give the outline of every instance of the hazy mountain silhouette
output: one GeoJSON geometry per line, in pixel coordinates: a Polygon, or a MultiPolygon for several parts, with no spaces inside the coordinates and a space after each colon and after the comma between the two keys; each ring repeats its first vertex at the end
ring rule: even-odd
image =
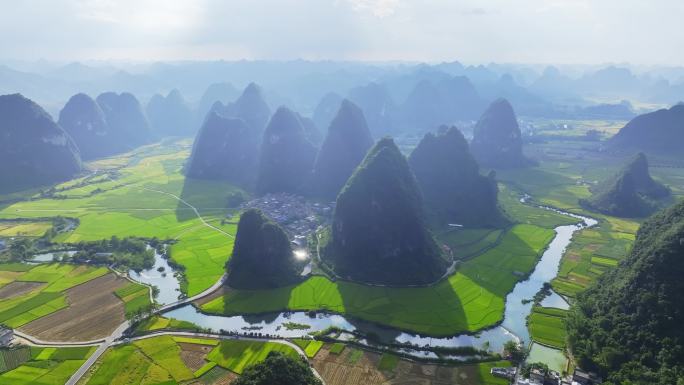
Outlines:
{"type": "Polygon", "coordinates": [[[200,124],[204,119],[215,103],[219,102],[224,105],[229,103],[240,96],[240,91],[234,87],[231,83],[224,82],[220,83],[214,83],[210,85],[203,94],[200,100],[197,112],[200,124]]]}
{"type": "Polygon", "coordinates": [[[107,92],[99,95],[96,100],[103,112],[113,138],[115,144],[126,150],[130,150],[152,141],[152,135],[148,120],[139,102],[136,97],[129,93],[125,93],[117,94],[113,92],[107,92]]]}
{"type": "Polygon", "coordinates": [[[297,114],[284,107],[280,107],[272,117],[264,133],[260,149],[260,157],[256,188],[257,193],[262,194],[273,192],[301,193],[305,182],[309,178],[316,154],[316,148],[307,138],[302,124],[297,114]]]}
{"type": "Polygon", "coordinates": [[[409,156],[409,163],[421,188],[428,216],[441,225],[452,223],[474,226],[498,226],[505,222],[497,203],[498,187],[493,175],[484,176],[479,173],[479,166],[469,151],[468,144],[462,133],[455,127],[441,126],[438,135],[427,133],[409,156]]]}
{"type": "Polygon", "coordinates": [[[150,125],[155,135],[159,137],[168,136],[188,136],[194,134],[197,130],[194,113],[179,91],[175,89],[168,93],[166,97],[156,94],[152,97],[147,106],[146,110],[150,125]]]}
{"type": "Polygon", "coordinates": [[[35,103],[19,94],[0,95],[0,155],[0,191],[7,192],[38,186],[69,179],[81,170],[81,161],[78,149],[72,139],[60,126],[56,124],[48,113],[35,103]]]}
{"type": "Polygon", "coordinates": [[[530,161],[523,156],[522,149],[522,141],[521,132],[513,108],[506,99],[497,99],[487,109],[480,118],[474,129],[474,136],[471,145],[471,151],[479,163],[485,167],[502,168],[519,167],[528,165],[530,161]]]}
{"type": "Polygon", "coordinates": [[[208,115],[194,142],[191,154],[186,167],[186,175],[193,178],[225,180],[240,186],[247,187],[253,184],[257,167],[259,140],[254,131],[241,119],[223,117],[212,111],[208,115]]]}
{"type": "Polygon", "coordinates": [[[361,163],[369,148],[374,144],[362,111],[358,106],[345,99],[339,107],[337,114],[330,124],[326,137],[317,156],[313,171],[311,189],[313,194],[324,199],[334,200],[357,166],[361,163]]]}
{"type": "Polygon", "coordinates": [[[58,124],[70,135],[79,148],[82,159],[87,160],[109,156],[126,150],[128,148],[117,141],[106,121],[105,114],[97,103],[90,96],[80,93],[71,97],[59,114],[58,124]]]}
{"type": "Polygon", "coordinates": [[[341,96],[336,93],[328,93],[320,100],[315,109],[312,118],[318,128],[325,129],[330,126],[330,124],[338,112],[343,99],[341,96]]]}
{"type": "Polygon", "coordinates": [[[627,150],[637,150],[646,152],[655,155],[661,155],[666,154],[680,157],[684,157],[684,105],[676,105],[668,109],[663,109],[635,117],[612,138],[609,141],[608,146],[614,149],[627,150]]]}
{"type": "Polygon", "coordinates": [[[222,116],[239,118],[245,121],[248,127],[261,134],[268,123],[271,116],[271,111],[265,100],[261,87],[254,83],[250,83],[244,90],[240,96],[235,102],[224,105],[218,101],[212,108],[222,116]]]}
{"type": "Polygon", "coordinates": [[[383,85],[376,83],[370,83],[364,86],[354,88],[349,91],[348,99],[361,108],[363,112],[372,135],[376,138],[393,132],[392,121],[393,116],[396,106],[389,93],[383,85]]]}

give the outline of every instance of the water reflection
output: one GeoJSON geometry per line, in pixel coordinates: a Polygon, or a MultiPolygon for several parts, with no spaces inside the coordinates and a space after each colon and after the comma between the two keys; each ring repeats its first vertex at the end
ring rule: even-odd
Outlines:
{"type": "Polygon", "coordinates": [[[167,260],[154,248],[154,254],[155,262],[153,267],[147,270],[143,270],[139,273],[132,270],[129,271],[129,276],[134,280],[149,285],[156,286],[159,290],[156,300],[159,304],[163,305],[176,302],[180,294],[180,285],[178,280],[174,275],[174,269],[169,265],[167,260]]]}
{"type": "MultiPolygon", "coordinates": [[[[236,332],[253,331],[287,338],[300,337],[312,332],[326,329],[332,326],[352,332],[357,331],[367,335],[373,333],[381,343],[409,343],[421,346],[444,347],[461,347],[466,346],[498,352],[502,351],[504,343],[510,340],[530,340],[526,324],[526,319],[532,309],[532,303],[523,304],[521,300],[532,298],[542,287],[545,282],[549,282],[557,275],[561,259],[575,232],[597,224],[596,220],[568,213],[560,213],[582,220],[582,224],[561,226],[555,229],[556,234],[528,279],[518,283],[507,297],[503,325],[481,331],[474,335],[459,335],[441,338],[423,336],[402,332],[396,329],[346,317],[336,314],[319,313],[312,317],[307,312],[286,312],[257,316],[220,316],[203,314],[191,305],[167,312],[164,316],[194,323],[205,328],[210,328],[217,331],[222,329],[236,332]],[[310,329],[298,330],[288,330],[283,325],[289,322],[309,325],[310,329]]],[[[569,304],[555,292],[543,301],[541,305],[567,309],[569,304]]],[[[424,352],[415,352],[416,355],[426,356],[424,352]]]]}

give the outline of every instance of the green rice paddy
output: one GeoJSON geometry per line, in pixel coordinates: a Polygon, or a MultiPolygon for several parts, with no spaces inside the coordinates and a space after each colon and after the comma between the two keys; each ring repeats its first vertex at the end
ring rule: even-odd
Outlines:
{"type": "Polygon", "coordinates": [[[14,369],[0,374],[0,384],[7,385],[61,385],[65,383],[95,350],[95,347],[45,348],[39,348],[31,347],[30,359],[14,369]]]}
{"type": "MultiPolygon", "coordinates": [[[[33,286],[29,290],[19,294],[10,296],[0,300],[0,322],[10,327],[17,328],[27,324],[32,321],[55,312],[68,306],[65,291],[71,288],[107,274],[109,270],[103,267],[80,266],[69,264],[52,263],[38,265],[18,264],[0,264],[0,287],[14,283],[19,285],[30,282],[33,286]]],[[[150,306],[149,297],[142,296],[138,306],[150,306]]],[[[138,290],[147,288],[137,284],[130,284],[133,289],[138,290]]]]}
{"type": "Polygon", "coordinates": [[[531,225],[517,225],[507,232],[499,244],[483,254],[464,262],[455,274],[433,286],[417,288],[372,287],[345,281],[334,282],[324,277],[314,276],[300,284],[271,290],[231,290],[225,296],[214,299],[201,307],[203,311],[225,315],[258,313],[285,310],[327,310],[403,329],[431,335],[451,335],[468,331],[474,331],[498,323],[503,318],[504,300],[506,295],[520,278],[515,272],[526,274],[532,270],[541,253],[553,236],[554,231],[531,225]]]}
{"type": "Polygon", "coordinates": [[[115,293],[124,303],[126,316],[130,316],[142,310],[149,308],[151,304],[149,296],[150,294],[148,287],[131,282],[127,285],[115,291],[115,293]]]}
{"type": "Polygon", "coordinates": [[[232,340],[222,340],[219,345],[212,350],[207,356],[207,360],[211,361],[224,368],[239,374],[241,374],[245,368],[265,360],[269,353],[273,351],[281,352],[286,355],[297,359],[300,355],[291,347],[281,343],[254,341],[232,340]]]}
{"type": "Polygon", "coordinates": [[[224,271],[224,266],[231,252],[236,225],[220,226],[227,235],[205,226],[192,209],[174,197],[179,197],[197,208],[206,220],[225,218],[225,198],[235,189],[226,183],[186,179],[181,172],[183,164],[189,153],[190,141],[143,147],[120,157],[94,162],[88,165],[92,169],[98,169],[97,177],[83,178],[56,185],[56,199],[33,196],[31,200],[0,206],[0,219],[24,218],[29,219],[58,216],[71,217],[79,220],[79,226],[73,231],[58,235],[53,241],[68,243],[105,239],[113,236],[124,237],[130,236],[156,238],[175,241],[170,250],[172,259],[184,268],[186,281],[182,288],[189,296],[199,293],[217,282],[224,271]]]}
{"type": "Polygon", "coordinates": [[[383,353],[380,360],[378,364],[378,369],[382,371],[393,371],[396,367],[399,362],[399,356],[393,354],[387,353],[383,353]]]}
{"type": "Polygon", "coordinates": [[[544,345],[560,349],[563,349],[566,345],[566,329],[565,322],[567,311],[560,309],[552,308],[534,307],[532,312],[528,318],[528,326],[531,337],[533,341],[538,342],[544,345]]]}

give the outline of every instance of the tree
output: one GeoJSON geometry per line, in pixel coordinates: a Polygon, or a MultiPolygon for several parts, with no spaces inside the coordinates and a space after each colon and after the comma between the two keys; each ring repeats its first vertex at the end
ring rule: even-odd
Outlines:
{"type": "Polygon", "coordinates": [[[304,358],[295,358],[289,357],[279,352],[270,352],[266,359],[262,362],[249,367],[245,369],[242,375],[231,384],[235,385],[322,385],[322,383],[315,375],[304,358]]]}
{"type": "Polygon", "coordinates": [[[524,358],[524,353],[522,349],[520,344],[513,340],[508,340],[504,345],[504,351],[509,357],[511,361],[516,362],[521,362],[524,358]]]}

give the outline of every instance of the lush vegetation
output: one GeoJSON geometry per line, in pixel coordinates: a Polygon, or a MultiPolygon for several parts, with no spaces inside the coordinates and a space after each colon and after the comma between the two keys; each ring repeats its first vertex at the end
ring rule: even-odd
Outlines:
{"type": "Polygon", "coordinates": [[[530,225],[517,225],[507,232],[500,243],[483,254],[464,262],[456,273],[438,284],[426,287],[408,288],[374,287],[346,281],[333,282],[326,278],[317,276],[308,279],[302,283],[271,290],[234,290],[203,305],[202,310],[213,313],[234,315],[284,310],[327,310],[407,330],[433,335],[451,335],[462,332],[478,330],[499,322],[503,315],[505,297],[519,279],[513,272],[528,274],[537,262],[541,252],[554,235],[553,231],[530,225]]]}
{"type": "Polygon", "coordinates": [[[128,318],[147,310],[151,307],[150,293],[150,289],[146,286],[130,282],[131,283],[115,291],[115,294],[125,303],[125,313],[128,318]]]}
{"type": "Polygon", "coordinates": [[[670,190],[652,179],[649,173],[647,160],[644,153],[640,153],[632,160],[616,175],[594,188],[594,192],[591,198],[579,200],[581,204],[589,209],[615,216],[626,217],[642,217],[648,215],[664,204],[664,200],[670,196],[670,190]]]}
{"type": "Polygon", "coordinates": [[[566,344],[566,316],[567,311],[561,309],[551,308],[547,308],[535,306],[527,321],[530,334],[533,341],[552,347],[560,349],[564,348],[566,344]]]}
{"type": "Polygon", "coordinates": [[[224,272],[224,266],[230,255],[236,226],[233,222],[223,225],[214,225],[224,232],[205,226],[191,208],[179,201],[176,197],[180,198],[196,207],[205,220],[210,221],[224,219],[226,214],[225,206],[227,196],[237,190],[224,182],[184,178],[181,172],[183,164],[188,155],[189,142],[183,141],[145,147],[120,156],[92,162],[92,168],[100,170],[102,177],[91,180],[84,186],[81,178],[55,186],[62,198],[41,197],[40,192],[31,197],[31,192],[24,193],[22,199],[33,198],[0,206],[0,219],[22,218],[29,219],[62,216],[77,219],[79,224],[73,231],[60,233],[51,239],[55,243],[74,243],[107,240],[115,236],[121,239],[129,237],[156,238],[163,240],[176,240],[169,249],[171,259],[183,270],[185,279],[182,290],[189,295],[197,294],[214,284],[224,272]]]}
{"type": "Polygon", "coordinates": [[[37,347],[30,347],[30,357],[20,365],[9,371],[0,374],[0,382],[4,385],[62,385],[67,381],[94,351],[95,347],[44,348],[37,347]]]}
{"type": "Polygon", "coordinates": [[[672,384],[684,381],[684,368],[680,357],[684,349],[684,334],[681,328],[684,319],[682,297],[684,282],[681,277],[684,272],[684,242],[684,202],[670,208],[655,215],[643,224],[639,230],[632,252],[618,267],[602,276],[593,287],[578,296],[577,306],[573,308],[568,319],[569,343],[580,365],[586,369],[596,369],[608,377],[610,384],[672,384]]]}
{"type": "Polygon", "coordinates": [[[86,242],[82,241],[74,246],[79,251],[71,257],[66,259],[78,263],[87,263],[107,265],[125,270],[132,269],[138,272],[142,270],[151,268],[154,264],[154,254],[153,250],[147,248],[146,243],[142,240],[136,239],[129,237],[121,239],[115,236],[109,239],[90,242],[86,242]]]}
{"type": "Polygon", "coordinates": [[[296,261],[287,235],[279,225],[271,221],[259,209],[248,209],[241,215],[232,256],[228,264],[228,284],[232,287],[244,289],[273,288],[284,286],[297,282],[300,278],[301,265],[296,261]]]}
{"type": "Polygon", "coordinates": [[[273,384],[286,385],[319,385],[323,383],[315,376],[307,363],[302,359],[298,357],[293,357],[277,352],[270,352],[263,362],[254,365],[246,369],[242,375],[232,384],[237,385],[269,385],[273,384]]]}
{"type": "Polygon", "coordinates": [[[301,339],[297,338],[299,339],[294,339],[291,341],[301,348],[305,353],[308,358],[312,358],[315,357],[319,350],[323,347],[324,343],[322,341],[307,339],[301,339]]]}
{"type": "Polygon", "coordinates": [[[369,149],[374,144],[362,110],[350,101],[345,99],[341,104],[327,131],[326,137],[317,156],[313,170],[311,188],[315,195],[323,199],[334,200],[356,168],[361,162],[369,149]]]}
{"type": "Polygon", "coordinates": [[[333,266],[339,276],[365,282],[398,285],[432,283],[444,273],[447,264],[426,226],[424,217],[420,190],[405,158],[391,138],[383,138],[373,147],[351,177],[338,197],[332,223],[331,239],[322,249],[322,257],[333,266]]]}
{"type": "Polygon", "coordinates": [[[501,227],[507,223],[499,210],[497,185],[493,173],[486,177],[480,174],[478,164],[470,153],[466,139],[456,127],[449,128],[442,126],[438,135],[427,133],[410,155],[409,162],[422,191],[429,218],[441,225],[452,223],[469,226],[492,227],[501,227]]]}
{"type": "Polygon", "coordinates": [[[265,360],[271,352],[279,352],[286,356],[299,359],[299,354],[291,347],[282,343],[238,340],[222,340],[207,356],[207,360],[215,362],[220,366],[241,375],[245,369],[249,367],[265,360]]]}

